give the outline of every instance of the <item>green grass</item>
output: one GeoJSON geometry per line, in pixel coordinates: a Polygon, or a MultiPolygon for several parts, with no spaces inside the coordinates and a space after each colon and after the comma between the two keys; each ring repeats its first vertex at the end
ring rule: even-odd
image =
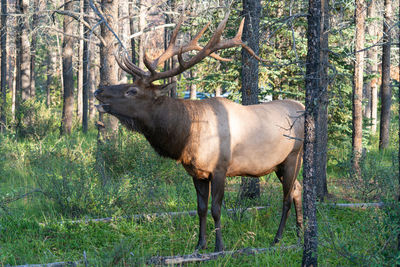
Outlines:
{"type": "MultiPolygon", "coordinates": [[[[0,265],[32,264],[53,262],[82,260],[84,251],[91,266],[140,266],[153,256],[192,254],[198,237],[198,218],[189,216],[136,220],[124,219],[109,223],[68,223],[73,219],[116,217],[143,213],[196,210],[196,198],[192,180],[181,166],[170,160],[158,157],[141,136],[122,131],[116,143],[107,145],[99,149],[105,164],[99,165],[96,160],[97,147],[96,132],[92,130],[87,136],[75,131],[69,138],[50,134],[41,139],[18,139],[12,136],[0,136],[0,265]],[[15,200],[34,189],[42,191],[15,200]]],[[[321,266],[376,265],[394,265],[396,261],[396,236],[399,231],[398,222],[400,217],[398,207],[379,210],[375,209],[342,209],[320,206],[318,211],[319,229],[319,261],[321,266]]],[[[266,210],[248,212],[242,217],[236,217],[226,213],[226,208],[249,205],[236,201],[240,178],[228,178],[226,186],[225,206],[222,218],[223,235],[227,251],[249,247],[264,248],[269,246],[276,232],[280,218],[282,196],[280,183],[273,174],[262,178],[262,197],[250,204],[267,206],[266,210]]],[[[392,159],[397,147],[393,146],[383,154],[371,149],[365,160],[366,182],[357,188],[348,172],[348,151],[344,148],[330,151],[330,164],[328,168],[329,189],[332,199],[339,202],[358,201],[388,201],[395,196],[397,168],[392,159]],[[364,194],[360,193],[363,186],[374,188],[371,192],[364,194]],[[368,180],[370,176],[376,177],[371,185],[368,180]]],[[[227,257],[205,263],[204,266],[295,266],[301,264],[302,248],[283,251],[279,249],[262,254],[236,257],[227,257]]],[[[281,244],[286,246],[297,244],[294,211],[289,217],[281,244]]],[[[208,252],[212,252],[214,246],[213,221],[209,214],[207,228],[208,252]]]]}

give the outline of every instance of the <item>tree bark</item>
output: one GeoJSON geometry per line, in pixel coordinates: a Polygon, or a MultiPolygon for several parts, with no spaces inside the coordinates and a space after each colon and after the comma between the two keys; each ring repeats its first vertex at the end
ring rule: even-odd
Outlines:
{"type": "MultiPolygon", "coordinates": [[[[17,54],[18,52],[17,61],[17,72],[18,70],[17,79],[17,92],[21,94],[21,100],[24,101],[28,100],[30,98],[31,90],[31,77],[30,48],[29,35],[28,31],[29,27],[28,21],[28,17],[29,0],[17,0],[18,5],[17,10],[21,15],[19,22],[17,34],[17,54]]],[[[18,97],[17,102],[18,104],[18,97]]]]}
{"type": "MultiPolygon", "coordinates": [[[[139,18],[139,31],[143,31],[146,26],[146,8],[144,2],[144,0],[139,0],[138,3],[140,9],[139,18]]],[[[141,69],[145,69],[144,60],[143,62],[144,56],[145,36],[143,33],[139,38],[138,54],[138,58],[139,62],[138,61],[139,66],[141,69]]]]}
{"type": "Polygon", "coordinates": [[[327,112],[328,102],[328,92],[329,80],[328,76],[329,56],[329,44],[328,40],[330,27],[329,22],[329,0],[321,0],[321,24],[321,86],[321,90],[318,118],[318,129],[316,129],[317,146],[316,147],[317,154],[320,162],[316,171],[318,179],[317,180],[317,196],[320,201],[323,201],[325,196],[328,195],[326,170],[327,158],[328,122],[328,116],[327,112]]]}
{"type": "Polygon", "coordinates": [[[54,65],[53,64],[52,57],[55,56],[52,52],[53,52],[53,49],[49,48],[47,51],[46,65],[46,106],[49,108],[51,104],[51,87],[53,80],[53,68],[56,66],[54,65]]]}
{"type": "MultiPolygon", "coordinates": [[[[83,56],[84,50],[84,27],[83,23],[79,23],[78,26],[78,31],[80,39],[79,38],[78,45],[78,57],[77,84],[77,97],[76,95],[77,103],[77,107],[76,111],[77,117],[79,123],[82,123],[82,128],[83,126],[83,82],[84,84],[83,77],[83,66],[84,54],[83,56]]],[[[84,11],[83,12],[84,1],[80,0],[79,3],[80,19],[83,19],[84,11]]]]}
{"type": "MultiPolygon", "coordinates": [[[[100,86],[105,86],[114,85],[118,83],[118,66],[115,59],[114,54],[115,49],[114,42],[114,35],[104,23],[101,26],[101,35],[108,46],[101,45],[100,50],[100,86]]],[[[119,0],[102,0],[102,9],[106,19],[106,22],[113,31],[118,32],[118,12],[119,0]]],[[[100,138],[104,140],[105,139],[109,139],[114,137],[118,128],[118,120],[113,116],[105,114],[105,128],[100,127],[100,138]]]]}
{"type": "Polygon", "coordinates": [[[364,48],[364,38],[365,16],[365,10],[366,6],[364,0],[356,0],[355,19],[356,30],[355,49],[355,56],[353,90],[353,114],[352,124],[353,128],[352,135],[352,164],[353,168],[358,175],[360,172],[360,168],[359,164],[362,152],[362,102],[363,80],[364,52],[358,52],[364,48]]]}
{"type": "MultiPolygon", "coordinates": [[[[129,3],[129,15],[130,31],[130,35],[133,35],[135,32],[135,23],[134,16],[135,14],[134,9],[134,5],[133,3],[129,3]]],[[[131,57],[132,63],[136,65],[136,47],[135,38],[131,38],[130,40],[131,50],[131,57]]],[[[134,79],[135,79],[134,75],[133,78],[134,79]]]]}
{"type": "Polygon", "coordinates": [[[316,188],[318,181],[319,158],[318,151],[318,137],[315,132],[319,130],[318,119],[320,110],[321,100],[320,96],[324,89],[320,83],[321,65],[320,61],[321,57],[321,52],[320,45],[322,16],[321,15],[322,6],[320,0],[309,0],[307,37],[308,43],[305,84],[306,89],[305,110],[305,128],[303,164],[303,201],[305,225],[304,234],[304,242],[302,266],[312,266],[316,267],[318,265],[317,256],[318,239],[317,234],[316,201],[316,188]]]}
{"type": "MultiPolygon", "coordinates": [[[[88,69],[89,63],[89,58],[88,43],[86,40],[88,40],[89,36],[89,29],[85,26],[83,30],[84,31],[83,35],[85,40],[83,45],[82,66],[82,78],[83,82],[82,87],[83,92],[82,93],[82,129],[84,133],[87,133],[88,129],[88,110],[89,82],[89,73],[88,69]]],[[[88,0],[83,0],[83,14],[89,14],[89,4],[88,0]]],[[[86,17],[85,20],[88,24],[90,22],[89,21],[86,17]]]]}
{"type": "Polygon", "coordinates": [[[1,0],[1,18],[0,33],[1,61],[0,65],[1,69],[0,80],[0,89],[1,93],[0,106],[0,131],[1,133],[5,132],[6,126],[6,100],[7,78],[7,29],[6,25],[7,21],[7,0],[1,0]]]}
{"type": "MultiPolygon", "coordinates": [[[[258,65],[258,61],[251,56],[245,49],[242,49],[242,63],[241,78],[242,86],[241,90],[242,94],[242,104],[247,105],[258,104],[259,87],[258,86],[258,74],[259,70],[258,65]]],[[[259,54],[259,30],[261,6],[261,0],[243,0],[243,14],[245,18],[242,40],[257,54],[259,54]]],[[[255,198],[260,196],[260,186],[259,179],[257,178],[242,177],[241,189],[241,198],[255,198]]]]}
{"type": "MultiPolygon", "coordinates": [[[[370,120],[370,129],[372,134],[376,134],[377,116],[378,88],[378,84],[377,77],[375,77],[378,73],[378,47],[375,46],[367,50],[367,59],[368,57],[367,71],[368,75],[372,76],[372,79],[366,83],[365,82],[367,104],[365,108],[365,117],[370,120]]],[[[367,33],[371,39],[370,41],[373,45],[377,40],[377,26],[375,21],[372,21],[367,27],[367,33]]],[[[376,15],[376,0],[371,0],[367,10],[367,17],[370,19],[375,19],[376,15]]]]}
{"type": "Polygon", "coordinates": [[[391,34],[390,30],[391,22],[391,0],[384,0],[384,11],[383,34],[382,59],[382,71],[381,94],[381,109],[380,126],[380,130],[379,149],[381,150],[387,148],[389,144],[390,115],[391,101],[392,94],[391,85],[390,69],[391,39],[391,34]]]}
{"type": "Polygon", "coordinates": [[[89,71],[89,82],[88,87],[89,85],[89,92],[88,90],[89,96],[88,98],[89,102],[89,118],[90,120],[94,120],[96,115],[98,113],[95,107],[94,102],[95,102],[94,93],[99,83],[98,80],[99,73],[98,64],[98,55],[95,44],[92,40],[89,44],[89,67],[88,65],[89,71]]]}
{"type": "MultiPolygon", "coordinates": [[[[63,107],[61,127],[61,134],[70,134],[72,130],[73,117],[74,103],[74,91],[73,68],[72,62],[74,41],[71,36],[74,28],[72,24],[73,20],[70,16],[64,16],[63,27],[64,35],[62,49],[62,56],[63,82],[64,86],[63,101],[63,107]]],[[[68,12],[73,11],[73,2],[66,0],[64,0],[64,10],[68,12]]]]}
{"type": "Polygon", "coordinates": [[[30,67],[31,71],[30,76],[31,89],[30,94],[31,97],[35,97],[36,93],[36,74],[35,70],[36,60],[36,53],[37,39],[37,35],[38,35],[36,30],[38,23],[38,15],[40,8],[40,4],[39,0],[34,0],[33,2],[33,6],[34,12],[32,16],[31,37],[31,45],[30,49],[31,53],[30,58],[31,56],[30,61],[31,66],[30,67]]]}
{"type": "MultiPolygon", "coordinates": [[[[399,170],[398,183],[398,201],[400,205],[400,117],[399,115],[398,128],[399,146],[398,157],[399,170]]],[[[397,240],[397,248],[398,254],[400,251],[400,233],[398,233],[397,240]]],[[[398,111],[400,115],[400,97],[398,97],[398,111]]],[[[399,80],[398,87],[398,92],[400,92],[400,82],[399,80]]],[[[400,11],[398,14],[398,21],[400,21],[400,11]]],[[[398,30],[400,33],[400,23],[398,23],[398,30]]],[[[398,43],[398,48],[400,52],[400,40],[398,43]]],[[[399,71],[400,69],[400,61],[399,59],[398,66],[399,71]]],[[[400,0],[399,3],[398,10],[400,10],[400,0]]],[[[400,267],[400,264],[397,264],[398,267],[400,267]]]]}
{"type": "MultiPolygon", "coordinates": [[[[130,33],[130,28],[129,9],[129,5],[130,5],[129,1],[121,1],[119,7],[119,17],[121,18],[119,21],[119,35],[123,44],[127,49],[131,44],[128,39],[128,37],[130,33]]],[[[127,73],[120,68],[118,68],[119,76],[119,82],[122,83],[126,83],[128,82],[128,78],[127,73]]]]}
{"type": "Polygon", "coordinates": [[[189,72],[191,80],[192,80],[190,84],[190,99],[194,99],[193,100],[197,99],[197,90],[196,85],[193,79],[195,78],[195,72],[191,69],[189,72]]]}

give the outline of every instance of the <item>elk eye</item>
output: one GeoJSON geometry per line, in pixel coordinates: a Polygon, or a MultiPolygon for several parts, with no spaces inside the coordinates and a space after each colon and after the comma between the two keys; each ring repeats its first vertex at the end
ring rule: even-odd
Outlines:
{"type": "Polygon", "coordinates": [[[130,88],[129,90],[125,92],[125,96],[133,96],[137,94],[137,89],[135,88],[130,88]]]}

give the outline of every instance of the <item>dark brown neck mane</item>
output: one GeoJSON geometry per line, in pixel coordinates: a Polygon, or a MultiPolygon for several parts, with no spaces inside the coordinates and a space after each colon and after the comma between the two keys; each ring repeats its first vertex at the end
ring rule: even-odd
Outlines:
{"type": "Polygon", "coordinates": [[[133,118],[116,114],[114,114],[121,122],[125,126],[129,129],[143,134],[157,153],[162,156],[171,158],[176,160],[180,159],[183,151],[187,143],[190,132],[191,122],[186,106],[183,102],[169,97],[161,97],[156,100],[152,108],[149,122],[139,118],[133,118]]]}

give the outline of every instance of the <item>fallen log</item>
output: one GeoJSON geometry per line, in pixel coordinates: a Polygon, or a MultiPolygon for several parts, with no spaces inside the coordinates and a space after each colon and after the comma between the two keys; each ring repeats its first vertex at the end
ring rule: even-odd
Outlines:
{"type": "Polygon", "coordinates": [[[386,204],[382,202],[378,202],[376,203],[319,203],[329,206],[338,207],[355,208],[363,208],[374,207],[381,208],[385,206],[386,204]]]}
{"type": "Polygon", "coordinates": [[[17,265],[12,267],[66,267],[66,266],[70,267],[74,267],[79,265],[83,261],[68,261],[66,262],[58,262],[42,264],[35,264],[17,265]]]}
{"type": "Polygon", "coordinates": [[[236,257],[242,255],[251,255],[258,254],[271,251],[280,250],[288,250],[297,248],[301,247],[298,245],[293,245],[289,246],[285,246],[264,248],[246,248],[238,250],[232,251],[224,251],[211,253],[207,253],[201,254],[197,252],[188,255],[166,256],[155,256],[150,258],[147,262],[147,264],[152,265],[177,265],[214,260],[218,258],[227,256],[236,257]]]}
{"type": "MultiPolygon", "coordinates": [[[[168,217],[191,216],[197,216],[197,211],[195,210],[189,210],[191,211],[173,212],[164,212],[158,213],[142,214],[138,214],[129,216],[113,217],[102,218],[92,219],[86,219],[67,221],[63,221],[59,223],[66,223],[66,222],[74,224],[77,223],[101,222],[111,222],[120,220],[125,219],[129,219],[138,220],[145,219],[150,220],[156,218],[168,217]]],[[[225,211],[228,213],[230,213],[246,211],[250,211],[266,209],[268,207],[264,206],[255,206],[257,207],[253,207],[245,209],[229,209],[225,211]]],[[[210,214],[210,211],[207,212],[210,214]]]]}
{"type": "MultiPolygon", "coordinates": [[[[91,219],[87,218],[78,220],[64,221],[59,222],[60,224],[67,223],[67,222],[73,224],[78,223],[101,222],[111,222],[118,221],[124,219],[142,220],[143,219],[151,220],[156,218],[165,217],[193,216],[197,216],[197,210],[189,210],[191,211],[173,212],[165,212],[145,214],[138,214],[129,216],[113,217],[99,218],[91,219]]],[[[336,207],[353,208],[367,208],[374,207],[381,208],[385,206],[386,204],[382,202],[378,202],[376,203],[316,203],[319,205],[336,207]]],[[[248,211],[261,210],[267,209],[267,206],[258,206],[249,208],[241,209],[227,209],[226,212],[229,213],[248,211]]],[[[40,223],[40,225],[45,225],[45,223],[40,223]]],[[[210,211],[207,212],[210,214],[210,211]]]]}

